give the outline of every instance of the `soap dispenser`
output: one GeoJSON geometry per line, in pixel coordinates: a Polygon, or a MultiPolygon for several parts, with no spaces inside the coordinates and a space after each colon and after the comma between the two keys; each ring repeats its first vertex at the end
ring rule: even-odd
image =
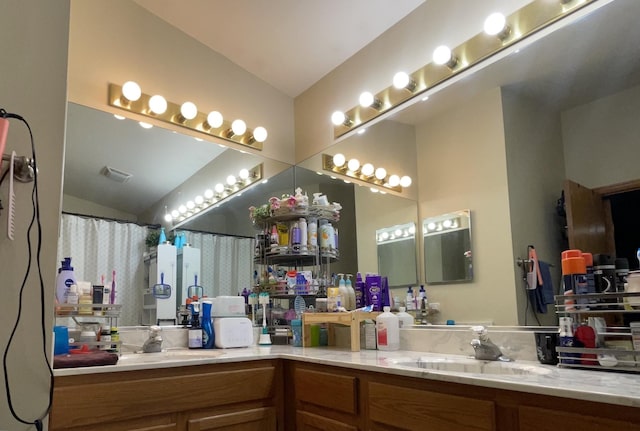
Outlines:
{"type": "Polygon", "coordinates": [[[356,294],[351,281],[352,274],[347,274],[346,286],[348,298],[349,298],[349,303],[347,309],[349,310],[353,310],[358,308],[356,302],[356,294]]]}
{"type": "Polygon", "coordinates": [[[407,291],[406,300],[405,306],[407,311],[411,311],[416,309],[414,299],[414,294],[413,290],[411,286],[409,286],[407,291]]]}
{"type": "Polygon", "coordinates": [[[345,280],[344,279],[344,274],[340,273],[338,275],[340,278],[338,285],[339,293],[341,301],[341,304],[345,309],[350,310],[350,306],[349,293],[347,289],[345,280]]]}

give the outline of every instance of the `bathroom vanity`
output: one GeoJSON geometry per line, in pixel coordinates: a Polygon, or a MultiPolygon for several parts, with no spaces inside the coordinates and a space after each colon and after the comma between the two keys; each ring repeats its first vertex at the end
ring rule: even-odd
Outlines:
{"type": "MultiPolygon", "coordinates": [[[[561,369],[551,366],[531,365],[537,372],[507,375],[489,372],[432,370],[408,366],[408,359],[431,354],[405,351],[391,352],[293,348],[284,345],[220,351],[124,355],[116,366],[55,370],[54,406],[49,420],[51,430],[246,430],[503,430],[507,431],[550,430],[640,430],[640,392],[637,376],[621,374],[561,369]]],[[[447,354],[457,362],[470,359],[447,354]]],[[[444,355],[434,355],[441,361],[444,355]]]]}

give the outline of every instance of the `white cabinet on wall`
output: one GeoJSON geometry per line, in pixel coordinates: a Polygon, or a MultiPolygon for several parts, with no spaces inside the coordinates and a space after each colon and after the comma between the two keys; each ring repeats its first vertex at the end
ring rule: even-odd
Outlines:
{"type": "Polygon", "coordinates": [[[177,256],[176,247],[170,244],[161,244],[153,251],[144,255],[144,260],[148,274],[148,285],[143,294],[143,306],[141,323],[145,325],[158,324],[176,324],[177,304],[177,256]],[[153,294],[153,287],[160,284],[170,285],[170,296],[167,298],[155,298],[153,294]]]}

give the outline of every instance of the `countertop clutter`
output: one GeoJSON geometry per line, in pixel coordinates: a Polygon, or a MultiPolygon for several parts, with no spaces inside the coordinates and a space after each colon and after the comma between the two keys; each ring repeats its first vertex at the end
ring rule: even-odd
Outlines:
{"type": "Polygon", "coordinates": [[[399,376],[536,394],[640,408],[640,379],[639,375],[565,369],[530,361],[516,361],[508,363],[478,361],[468,356],[407,351],[387,351],[365,350],[356,353],[347,349],[299,348],[288,346],[254,346],[249,348],[202,350],[176,349],[155,353],[123,353],[116,365],[107,366],[60,369],[54,370],[54,377],[90,375],[154,369],[186,367],[211,364],[223,364],[280,359],[399,376]]]}

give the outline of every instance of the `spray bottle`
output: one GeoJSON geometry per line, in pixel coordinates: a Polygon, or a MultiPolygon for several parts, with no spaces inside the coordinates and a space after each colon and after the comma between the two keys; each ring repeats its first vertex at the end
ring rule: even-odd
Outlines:
{"type": "Polygon", "coordinates": [[[73,267],[71,267],[71,258],[66,256],[62,262],[61,260],[61,266],[58,270],[58,273],[56,283],[56,298],[59,303],[67,303],[67,296],[71,285],[76,284],[76,279],[74,273],[73,267]]]}

